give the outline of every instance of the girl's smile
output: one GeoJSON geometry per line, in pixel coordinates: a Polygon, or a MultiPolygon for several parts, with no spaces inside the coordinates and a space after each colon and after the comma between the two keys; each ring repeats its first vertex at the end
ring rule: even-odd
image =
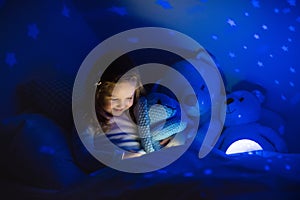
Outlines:
{"type": "Polygon", "coordinates": [[[104,107],[105,111],[113,115],[114,116],[118,116],[122,115],[124,111],[128,110],[133,104],[134,97],[134,93],[136,89],[136,82],[133,82],[127,81],[125,82],[121,82],[116,84],[113,90],[111,97],[108,98],[107,101],[105,108],[104,107]]]}

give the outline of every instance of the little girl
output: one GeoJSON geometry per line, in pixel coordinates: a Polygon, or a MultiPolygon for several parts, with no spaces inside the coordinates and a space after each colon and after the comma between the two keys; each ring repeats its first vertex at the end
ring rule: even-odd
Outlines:
{"type": "Polygon", "coordinates": [[[95,99],[95,107],[97,118],[102,130],[112,143],[128,152],[132,152],[135,156],[138,155],[158,150],[168,144],[171,139],[176,133],[181,131],[185,128],[184,124],[178,122],[180,117],[178,109],[178,102],[177,102],[166,95],[151,93],[146,95],[139,74],[132,70],[128,71],[128,60],[125,59],[125,62],[114,63],[114,68],[108,68],[102,75],[100,80],[97,84],[95,99]],[[159,104],[163,105],[155,109],[152,105],[156,105],[159,104]],[[153,115],[149,116],[150,107],[153,115]],[[165,125],[161,126],[161,125],[165,120],[165,125]]]}
{"type": "Polygon", "coordinates": [[[144,90],[139,77],[138,73],[130,73],[123,76],[117,75],[112,78],[108,79],[103,76],[97,85],[95,100],[95,107],[98,120],[103,131],[112,142],[121,148],[130,152],[141,152],[142,150],[140,143],[140,139],[137,133],[136,118],[134,112],[134,106],[143,92],[144,90]]]}

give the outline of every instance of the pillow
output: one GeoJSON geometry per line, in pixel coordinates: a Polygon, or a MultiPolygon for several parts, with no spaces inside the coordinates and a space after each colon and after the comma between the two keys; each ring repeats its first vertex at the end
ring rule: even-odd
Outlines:
{"type": "Polygon", "coordinates": [[[2,161],[4,164],[5,171],[9,173],[9,175],[22,182],[37,187],[48,189],[59,189],[77,182],[83,179],[87,176],[80,168],[73,163],[72,155],[67,142],[66,137],[61,128],[45,116],[37,114],[24,114],[14,117],[8,118],[0,122],[1,134],[10,135],[10,137],[5,137],[6,141],[0,140],[7,143],[6,147],[1,147],[1,153],[6,155],[2,161]]]}
{"type": "Polygon", "coordinates": [[[71,147],[74,160],[75,163],[83,170],[88,173],[90,173],[94,172],[99,169],[105,167],[105,165],[103,164],[94,157],[87,149],[84,145],[79,136],[75,128],[74,128],[72,132],[71,141],[71,147]]]}
{"type": "Polygon", "coordinates": [[[25,83],[21,85],[17,88],[17,93],[19,101],[19,105],[21,110],[29,110],[35,112],[41,113],[49,117],[54,120],[60,125],[69,130],[73,127],[72,108],[72,95],[73,79],[66,77],[63,78],[47,80],[41,79],[35,79],[25,83]]]}

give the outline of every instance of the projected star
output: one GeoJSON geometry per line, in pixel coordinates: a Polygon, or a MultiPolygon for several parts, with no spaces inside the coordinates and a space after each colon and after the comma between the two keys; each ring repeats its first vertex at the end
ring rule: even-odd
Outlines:
{"type": "Polygon", "coordinates": [[[277,85],[279,85],[279,81],[278,80],[274,80],[274,83],[277,85]]]}
{"type": "Polygon", "coordinates": [[[228,19],[227,22],[229,25],[233,27],[234,26],[236,26],[235,22],[231,19],[228,19]]]}
{"type": "Polygon", "coordinates": [[[235,68],[234,71],[238,73],[240,72],[240,69],[239,68],[235,68]]]}
{"type": "Polygon", "coordinates": [[[252,6],[256,8],[260,8],[260,2],[257,0],[252,0],[251,2],[252,6]]]}
{"type": "Polygon", "coordinates": [[[171,4],[166,0],[156,0],[156,4],[160,5],[162,8],[167,9],[172,9],[173,8],[171,4]]]}
{"type": "Polygon", "coordinates": [[[287,0],[287,3],[291,6],[296,6],[296,0],[287,0]]]}
{"type": "Polygon", "coordinates": [[[254,38],[256,39],[260,39],[260,36],[258,34],[254,34],[254,38]]]}
{"type": "Polygon", "coordinates": [[[212,169],[206,169],[202,172],[206,175],[211,175],[213,173],[212,169]]]}
{"type": "Polygon", "coordinates": [[[219,39],[218,38],[218,36],[214,35],[212,35],[212,39],[215,40],[219,39]]]}
{"type": "Polygon", "coordinates": [[[279,13],[279,9],[277,8],[275,8],[274,11],[275,13],[279,13]]]}
{"type": "Polygon", "coordinates": [[[290,169],[291,171],[291,166],[287,164],[285,165],[285,169],[289,171],[290,169]]]}
{"type": "Polygon", "coordinates": [[[114,6],[108,9],[108,10],[121,16],[124,16],[128,14],[126,8],[124,7],[118,7],[114,6]]]}
{"type": "Polygon", "coordinates": [[[36,24],[29,24],[28,26],[28,30],[27,35],[32,38],[35,39],[37,39],[37,37],[39,34],[39,30],[36,24]]]}
{"type": "Polygon", "coordinates": [[[292,88],[293,87],[295,86],[294,82],[290,81],[289,84],[292,88]]]}
{"type": "Polygon", "coordinates": [[[284,45],[281,47],[283,51],[287,52],[288,51],[288,47],[284,45]]]}
{"type": "Polygon", "coordinates": [[[263,67],[265,65],[260,61],[258,61],[257,64],[258,66],[263,67]]]}
{"type": "Polygon", "coordinates": [[[262,29],[267,30],[269,28],[265,25],[262,25],[262,29]]]}
{"type": "Polygon", "coordinates": [[[15,53],[8,53],[6,54],[5,63],[7,64],[11,67],[15,65],[17,62],[16,58],[15,53]]]}
{"type": "Polygon", "coordinates": [[[270,166],[269,165],[265,165],[264,169],[265,171],[269,171],[270,170],[270,166]]]}
{"type": "Polygon", "coordinates": [[[229,52],[229,57],[234,58],[237,56],[232,52],[229,52]]]}
{"type": "Polygon", "coordinates": [[[295,27],[293,26],[289,26],[288,29],[293,32],[295,32],[295,27]]]}
{"type": "Polygon", "coordinates": [[[295,68],[291,67],[289,68],[291,73],[296,73],[296,72],[295,68]]]}
{"type": "Polygon", "coordinates": [[[248,17],[250,15],[248,14],[250,13],[246,12],[243,14],[248,17]]]}
{"type": "Polygon", "coordinates": [[[281,97],[281,99],[285,101],[286,99],[287,101],[287,97],[286,96],[282,94],[281,97]]]}
{"type": "Polygon", "coordinates": [[[61,12],[62,15],[68,18],[70,18],[70,12],[69,8],[65,5],[63,5],[63,8],[61,12]]]}
{"type": "Polygon", "coordinates": [[[194,173],[192,172],[186,172],[182,175],[185,177],[190,177],[194,176],[194,173]]]}

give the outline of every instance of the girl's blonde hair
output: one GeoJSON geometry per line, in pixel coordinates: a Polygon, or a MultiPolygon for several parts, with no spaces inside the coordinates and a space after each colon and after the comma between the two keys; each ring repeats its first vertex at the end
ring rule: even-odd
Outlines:
{"type": "Polygon", "coordinates": [[[96,91],[95,100],[95,106],[97,118],[99,123],[100,123],[101,127],[104,132],[108,132],[110,130],[110,126],[109,121],[112,116],[111,114],[107,113],[104,109],[105,105],[107,102],[107,97],[111,97],[113,90],[117,83],[126,82],[135,82],[136,84],[136,90],[135,90],[133,106],[131,106],[129,110],[131,117],[135,123],[136,121],[133,111],[133,107],[137,102],[140,96],[144,91],[144,90],[139,74],[136,72],[128,72],[130,73],[125,73],[125,75],[119,75],[115,76],[112,80],[107,81],[107,80],[98,82],[96,91]]]}

